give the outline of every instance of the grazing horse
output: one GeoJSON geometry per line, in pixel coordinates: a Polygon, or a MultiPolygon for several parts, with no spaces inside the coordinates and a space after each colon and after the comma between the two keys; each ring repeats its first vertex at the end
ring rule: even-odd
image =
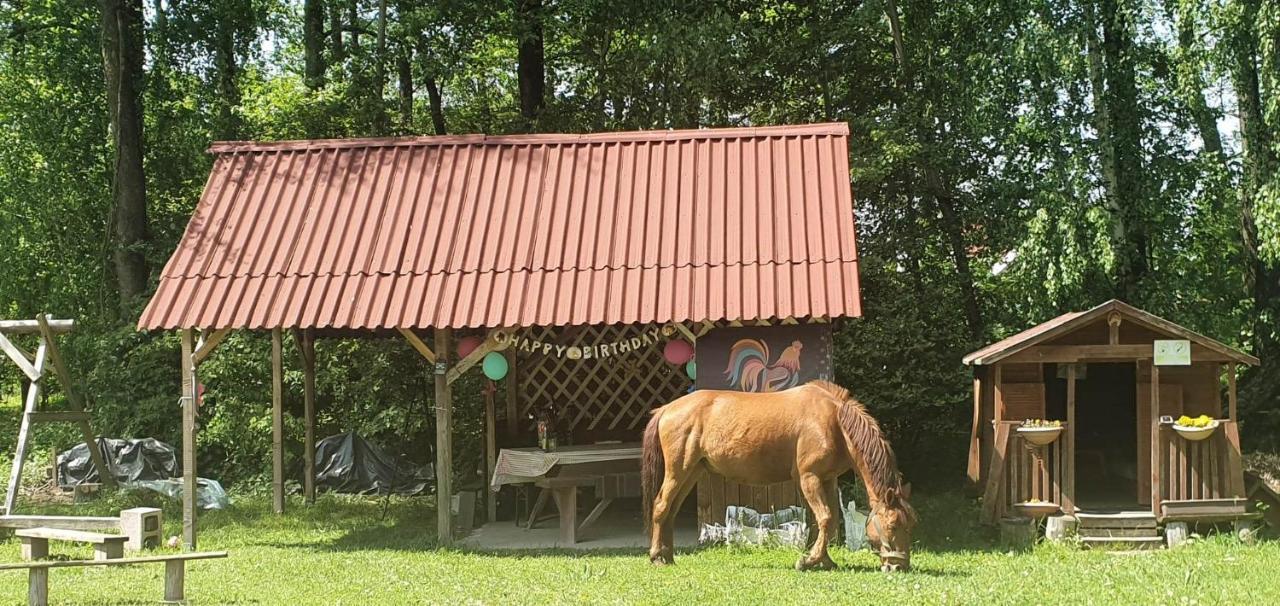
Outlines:
{"type": "Polygon", "coordinates": [[[890,445],[883,436],[875,419],[843,388],[823,380],[773,393],[698,390],[654,411],[644,433],[642,467],[644,518],[651,539],[650,560],[657,565],[673,563],[673,517],[703,471],[712,471],[740,483],[761,485],[795,479],[814,514],[819,533],[810,553],[795,564],[798,570],[836,567],[828,552],[828,544],[835,536],[838,506],[837,477],[850,469],[856,470],[867,487],[871,508],[867,529],[868,540],[878,551],[884,572],[910,569],[910,536],[917,517],[909,502],[911,485],[903,483],[890,445]]]}

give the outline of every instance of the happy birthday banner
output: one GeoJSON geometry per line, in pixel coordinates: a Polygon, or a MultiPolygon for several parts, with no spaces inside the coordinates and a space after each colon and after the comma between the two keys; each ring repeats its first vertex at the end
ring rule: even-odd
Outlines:
{"type": "Polygon", "coordinates": [[[607,342],[584,345],[565,345],[541,341],[503,331],[497,331],[491,336],[501,349],[513,348],[518,351],[575,360],[598,359],[620,355],[657,345],[661,339],[671,338],[678,330],[671,323],[662,326],[649,329],[637,336],[607,342]]]}

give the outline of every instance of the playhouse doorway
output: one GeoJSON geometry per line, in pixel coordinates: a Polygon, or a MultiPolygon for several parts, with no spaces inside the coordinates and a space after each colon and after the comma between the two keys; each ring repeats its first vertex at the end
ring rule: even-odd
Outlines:
{"type": "Polygon", "coordinates": [[[1136,367],[1130,363],[1090,363],[1083,366],[1082,378],[1078,378],[1076,400],[1076,501],[1078,506],[1089,509],[1116,509],[1135,508],[1138,503],[1138,464],[1136,382],[1136,367]]]}

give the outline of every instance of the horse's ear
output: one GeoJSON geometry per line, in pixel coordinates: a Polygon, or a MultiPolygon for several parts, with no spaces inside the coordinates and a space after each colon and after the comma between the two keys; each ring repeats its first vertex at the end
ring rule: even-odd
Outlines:
{"type": "Polygon", "coordinates": [[[910,483],[906,483],[902,485],[900,492],[901,497],[905,500],[911,499],[912,487],[910,483]]]}

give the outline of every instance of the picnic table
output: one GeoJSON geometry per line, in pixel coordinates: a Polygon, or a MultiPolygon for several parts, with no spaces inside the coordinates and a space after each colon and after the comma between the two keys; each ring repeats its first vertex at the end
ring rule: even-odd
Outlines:
{"type": "Polygon", "coordinates": [[[642,449],[639,443],[614,443],[562,447],[547,451],[534,447],[500,449],[490,488],[496,491],[506,484],[530,483],[542,488],[527,523],[531,528],[549,496],[555,501],[559,514],[560,543],[571,546],[577,542],[577,536],[593,523],[616,498],[639,495],[639,465],[642,449]],[[577,524],[577,489],[586,486],[594,487],[600,500],[581,523],[577,524]]]}

